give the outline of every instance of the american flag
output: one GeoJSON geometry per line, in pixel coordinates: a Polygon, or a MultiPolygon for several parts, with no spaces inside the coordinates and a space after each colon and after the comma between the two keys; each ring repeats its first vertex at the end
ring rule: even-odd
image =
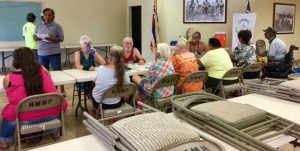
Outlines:
{"type": "Polygon", "coordinates": [[[150,45],[151,49],[151,50],[153,53],[156,49],[157,45],[159,42],[160,41],[159,36],[158,20],[157,13],[157,0],[154,0],[153,10],[152,25],[152,36],[150,45]]]}
{"type": "Polygon", "coordinates": [[[251,13],[250,3],[249,0],[247,2],[246,9],[246,13],[251,13]]]}

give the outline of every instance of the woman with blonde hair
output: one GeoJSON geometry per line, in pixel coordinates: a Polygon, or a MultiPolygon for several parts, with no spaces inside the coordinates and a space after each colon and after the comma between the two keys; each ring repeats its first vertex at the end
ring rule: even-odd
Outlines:
{"type": "MultiPolygon", "coordinates": [[[[121,46],[115,46],[110,49],[110,50],[107,62],[105,65],[101,65],[97,70],[97,74],[94,83],[95,81],[95,86],[93,90],[93,99],[94,97],[93,105],[94,109],[97,109],[99,105],[100,99],[104,92],[109,88],[114,85],[117,85],[118,87],[122,87],[124,82],[130,82],[128,74],[124,71],[124,64],[123,60],[124,50],[121,46]]],[[[121,98],[109,98],[102,100],[102,105],[103,109],[108,109],[117,108],[121,106],[123,102],[122,103],[121,98]]]]}

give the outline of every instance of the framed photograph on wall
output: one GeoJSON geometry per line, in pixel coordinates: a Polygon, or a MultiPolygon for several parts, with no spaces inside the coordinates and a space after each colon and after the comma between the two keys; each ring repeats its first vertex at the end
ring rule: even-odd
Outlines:
{"type": "Polygon", "coordinates": [[[296,5],[294,4],[288,4],[278,3],[274,3],[273,23],[273,28],[280,34],[292,34],[294,33],[295,19],[296,5]]]}
{"type": "Polygon", "coordinates": [[[226,23],[227,7],[227,0],[183,0],[183,22],[186,23],[226,23]]]}

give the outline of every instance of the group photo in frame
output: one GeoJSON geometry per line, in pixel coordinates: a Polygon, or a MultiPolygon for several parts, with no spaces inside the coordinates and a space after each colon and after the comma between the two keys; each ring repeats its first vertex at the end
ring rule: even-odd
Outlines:
{"type": "Polygon", "coordinates": [[[183,22],[186,23],[226,23],[227,7],[226,9],[227,4],[227,0],[183,0],[183,22]]]}
{"type": "Polygon", "coordinates": [[[294,4],[288,4],[278,3],[274,3],[273,22],[273,28],[280,34],[292,34],[294,33],[295,19],[296,5],[294,4]]]}

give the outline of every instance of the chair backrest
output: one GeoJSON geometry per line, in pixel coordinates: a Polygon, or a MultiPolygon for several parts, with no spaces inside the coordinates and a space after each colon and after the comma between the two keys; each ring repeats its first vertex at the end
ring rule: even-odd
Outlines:
{"type": "Polygon", "coordinates": [[[119,88],[115,85],[106,90],[103,95],[102,98],[112,98],[121,97],[130,96],[134,94],[135,94],[136,90],[136,86],[132,83],[126,83],[120,88],[119,88]]]}
{"type": "Polygon", "coordinates": [[[259,54],[266,51],[266,44],[264,40],[257,40],[256,43],[256,49],[258,54],[259,54]]]}
{"type": "Polygon", "coordinates": [[[241,76],[243,73],[243,68],[241,67],[235,67],[229,70],[224,74],[222,79],[227,78],[241,77],[241,76]]]}
{"type": "Polygon", "coordinates": [[[244,68],[244,73],[247,72],[261,72],[263,70],[264,66],[265,65],[261,62],[257,62],[257,63],[250,64],[244,68]]]}
{"type": "Polygon", "coordinates": [[[61,107],[62,110],[63,106],[64,99],[62,95],[57,93],[48,93],[46,94],[41,94],[30,96],[25,98],[18,104],[17,108],[17,112],[16,114],[18,119],[18,117],[19,113],[23,112],[27,112],[34,111],[42,110],[55,107],[61,107]]]}
{"type": "Polygon", "coordinates": [[[294,50],[298,50],[300,48],[293,45],[291,45],[289,49],[289,52],[285,55],[284,60],[284,62],[290,65],[293,65],[294,58],[293,53],[294,50]]]}
{"type": "Polygon", "coordinates": [[[166,87],[172,86],[176,86],[177,83],[180,77],[181,76],[177,73],[173,73],[171,74],[163,77],[163,78],[156,82],[156,83],[153,88],[151,93],[153,94],[153,91],[154,93],[156,89],[166,87]]]}
{"type": "Polygon", "coordinates": [[[204,70],[205,71],[200,71],[194,72],[188,75],[185,79],[183,83],[198,82],[202,81],[205,82],[208,76],[208,72],[204,70]]]}

